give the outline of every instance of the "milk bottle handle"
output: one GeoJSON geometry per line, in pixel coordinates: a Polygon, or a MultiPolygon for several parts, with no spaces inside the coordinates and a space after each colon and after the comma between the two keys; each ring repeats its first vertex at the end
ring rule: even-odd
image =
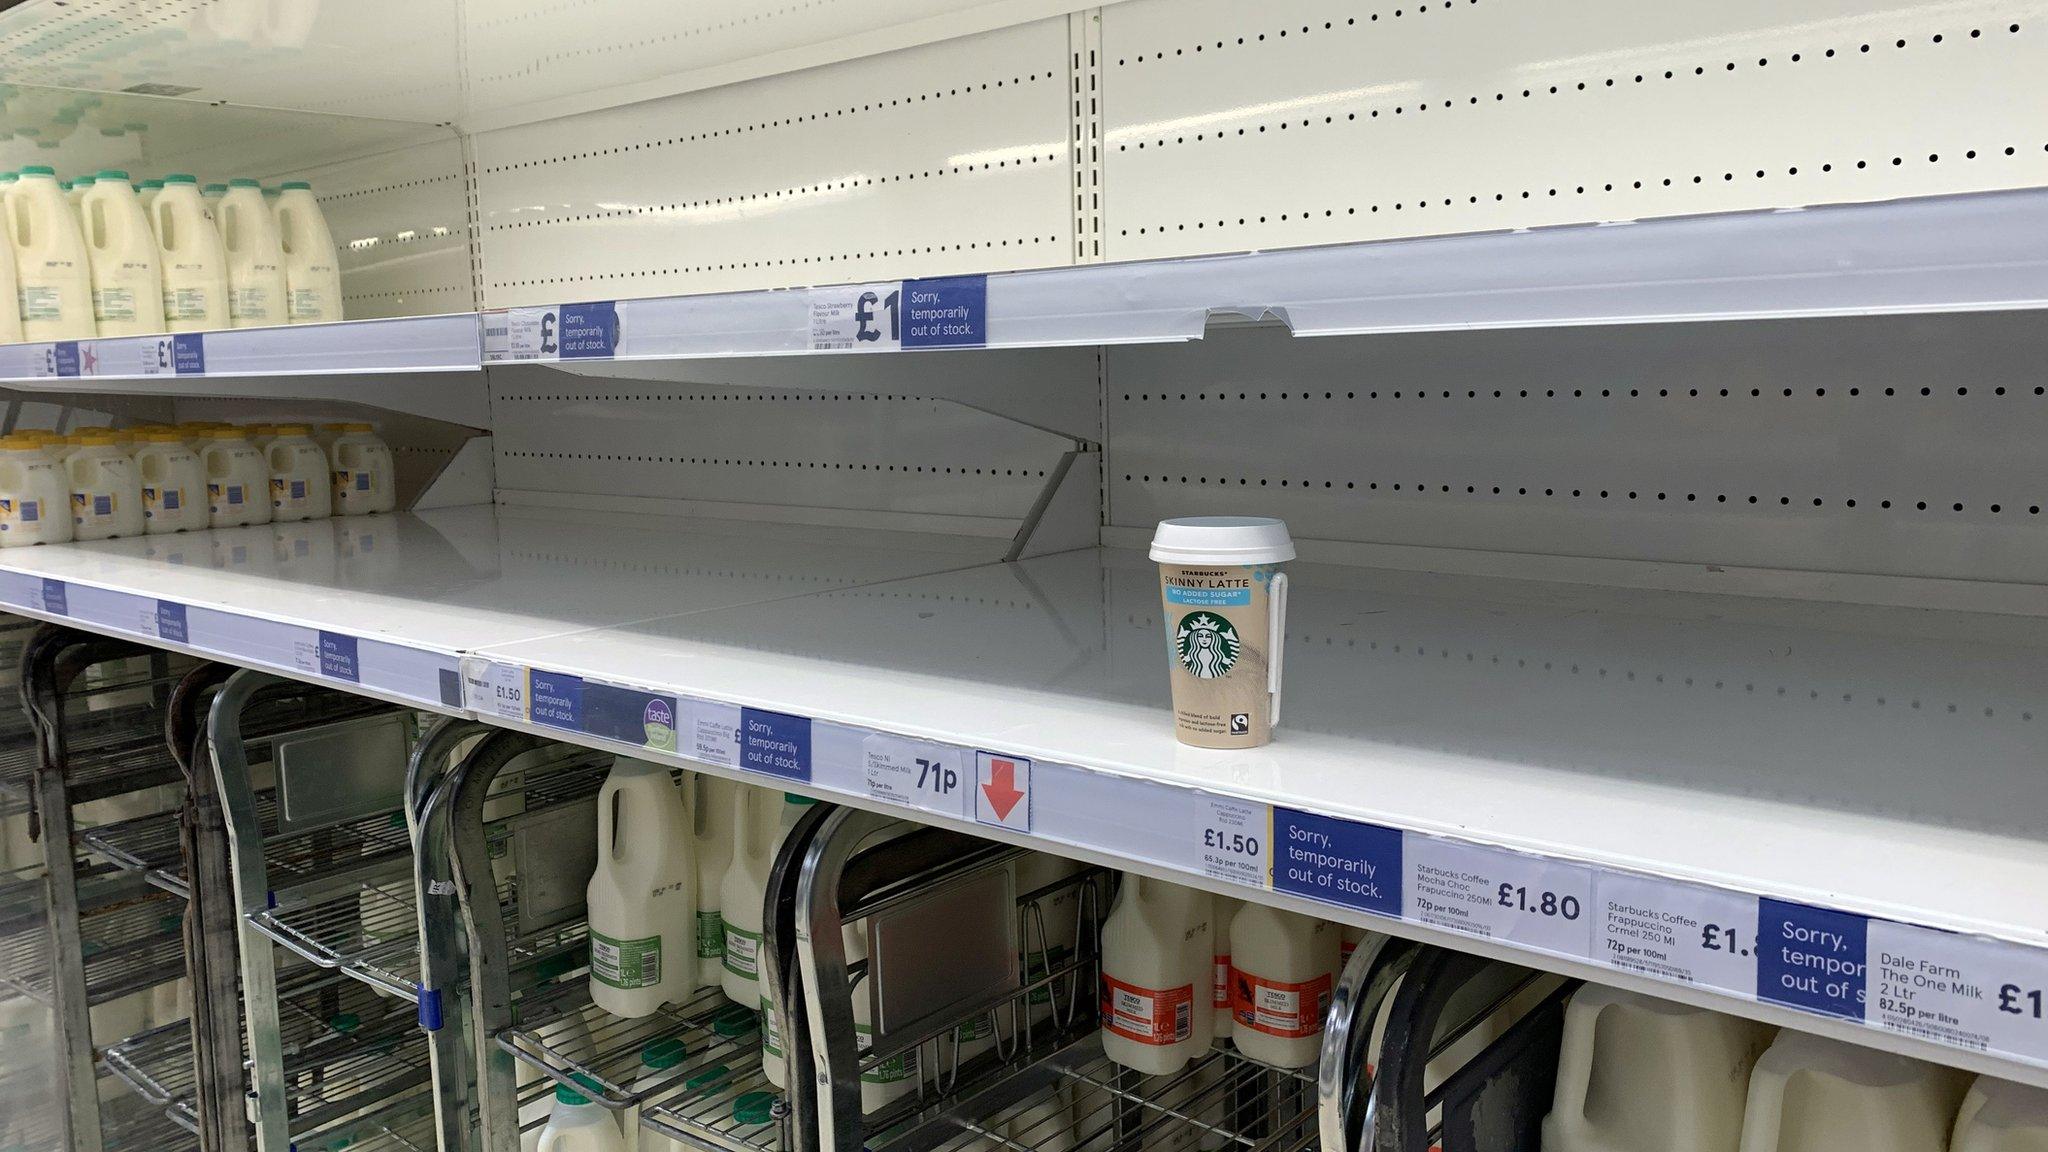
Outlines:
{"type": "Polygon", "coordinates": [[[1271,575],[1269,585],[1269,637],[1268,688],[1270,695],[1270,710],[1269,725],[1277,726],[1280,720],[1285,640],[1284,630],[1289,582],[1285,572],[1276,572],[1271,575]]]}
{"type": "Polygon", "coordinates": [[[1783,1113],[1783,1098],[1790,1075],[1763,1068],[1760,1063],[1751,1076],[1742,1129],[1740,1152],[1776,1152],[1780,1144],[1780,1132],[1783,1113]]]}
{"type": "Polygon", "coordinates": [[[1577,1131],[1585,1128],[1585,1111],[1591,1076],[1598,1019],[1613,1005],[1603,1005],[1598,1011],[1566,1013],[1559,1057],[1553,1114],[1577,1131]]]}

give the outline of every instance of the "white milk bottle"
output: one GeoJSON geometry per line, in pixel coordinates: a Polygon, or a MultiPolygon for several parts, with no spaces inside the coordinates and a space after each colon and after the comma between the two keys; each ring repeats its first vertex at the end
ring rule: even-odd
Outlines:
{"type": "Polygon", "coordinates": [[[46,543],[63,543],[73,538],[68,480],[61,466],[47,456],[39,439],[18,434],[0,438],[0,547],[15,547],[46,543]]]}
{"type": "Polygon", "coordinates": [[[250,442],[245,431],[237,428],[218,428],[200,453],[206,471],[210,526],[216,528],[269,523],[272,508],[266,496],[269,486],[269,469],[264,457],[250,442]]]}
{"type": "Polygon", "coordinates": [[[81,218],[82,229],[82,206],[84,198],[96,181],[94,176],[82,176],[69,181],[60,182],[60,187],[65,193],[66,201],[73,213],[81,218]]]}
{"type": "MultiPolygon", "coordinates": [[[[684,1070],[682,1065],[689,1051],[680,1038],[666,1038],[649,1042],[641,1049],[639,1065],[632,1086],[633,1096],[644,1101],[654,1101],[678,1083],[684,1070]]],[[[622,1113],[625,1142],[628,1148],[646,1152],[672,1152],[681,1146],[671,1139],[639,1127],[639,1107],[630,1107],[622,1113]]]]}
{"type": "Polygon", "coordinates": [[[761,1001],[760,963],[765,895],[775,854],[786,825],[781,813],[792,806],[771,790],[741,785],[734,792],[732,824],[734,832],[731,860],[721,884],[720,905],[724,934],[721,985],[727,997],[736,1003],[756,1008],[761,1001]]]}
{"type": "Polygon", "coordinates": [[[153,534],[203,530],[209,526],[210,516],[204,464],[176,430],[160,430],[146,433],[134,455],[141,477],[146,532],[153,534]]]}
{"type": "Polygon", "coordinates": [[[696,878],[692,860],[693,834],[683,800],[666,767],[620,755],[598,796],[598,861],[587,889],[591,948],[590,991],[594,1004],[617,1017],[636,1018],[651,1015],[666,1001],[684,1002],[695,986],[695,912],[696,878]]]}
{"type": "Polygon", "coordinates": [[[351,516],[390,511],[395,507],[395,471],[391,451],[367,423],[348,423],[343,425],[330,450],[334,489],[333,507],[336,515],[351,516]]]}
{"type": "Polygon", "coordinates": [[[323,520],[331,515],[332,488],[327,455],[312,439],[310,426],[288,424],[276,426],[276,434],[263,449],[268,462],[270,478],[269,486],[273,521],[323,520]]]}
{"type": "Polygon", "coordinates": [[[1742,1138],[1744,1108],[1753,1066],[1771,1039],[1771,1027],[1736,1017],[1590,983],[1576,992],[1567,1008],[1552,1110],[1542,1123],[1542,1152],[1734,1152],[1742,1138]]]}
{"type": "Polygon", "coordinates": [[[1231,998],[1234,1044],[1247,1057],[1276,1067],[1299,1068],[1312,1066],[1318,1057],[1341,946],[1340,932],[1334,923],[1249,902],[1241,907],[1230,927],[1231,998]]]}
{"type": "Polygon", "coordinates": [[[336,248],[323,214],[307,182],[287,181],[281,187],[275,215],[284,262],[288,299],[288,318],[291,323],[337,322],[343,319],[342,291],[336,248]]]}
{"type": "Polygon", "coordinates": [[[1213,940],[1209,898],[1206,893],[1127,872],[1102,932],[1103,1050],[1112,1060],[1141,1073],[1160,1075],[1175,1073],[1210,1046],[1212,1031],[1213,940]]]}
{"type": "Polygon", "coordinates": [[[1757,1061],[1751,1073],[1739,1149],[1743,1152],[1946,1152],[1951,1126],[1964,1092],[1964,1073],[1893,1054],[1785,1029],[1757,1061]]]}
{"type": "Polygon", "coordinates": [[[1219,1040],[1229,1039],[1234,1033],[1234,1015],[1231,986],[1232,952],[1232,925],[1245,903],[1230,897],[1211,895],[1215,915],[1214,948],[1215,952],[1212,987],[1213,1018],[1212,1039],[1219,1040]]]}
{"type": "Polygon", "coordinates": [[[144,534],[144,520],[139,473],[134,461],[119,449],[111,433],[94,433],[80,436],[80,448],[66,459],[64,466],[69,479],[74,540],[93,540],[144,534]]]}
{"type": "Polygon", "coordinates": [[[203,186],[201,194],[202,205],[205,210],[206,217],[218,232],[222,213],[220,208],[228,189],[226,184],[218,183],[210,183],[203,186]]]}
{"type": "Polygon", "coordinates": [[[136,188],[137,197],[147,215],[154,202],[160,195],[165,185],[165,180],[152,178],[142,181],[136,188]]]}
{"type": "MultiPolygon", "coordinates": [[[[618,1123],[603,1106],[593,1102],[585,1093],[566,1085],[556,1087],[553,1105],[537,1146],[538,1152],[625,1152],[625,1146],[618,1123]]],[[[591,1094],[600,1094],[601,1088],[585,1074],[579,1073],[571,1077],[591,1094]]]]}
{"type": "Polygon", "coordinates": [[[124,171],[105,170],[81,200],[81,215],[90,268],[97,335],[105,337],[154,334],[164,330],[162,279],[159,271],[157,244],[146,215],[124,171]]]}
{"type": "Polygon", "coordinates": [[[14,246],[19,310],[24,339],[38,342],[90,338],[95,335],[89,262],[79,224],[49,166],[24,166],[16,183],[9,187],[4,198],[5,229],[14,246]]]}
{"type": "Polygon", "coordinates": [[[285,277],[275,221],[264,201],[260,187],[255,180],[240,178],[232,180],[218,210],[229,288],[230,324],[237,328],[283,324],[287,322],[285,277]]]}
{"type": "Polygon", "coordinates": [[[1979,1076],[1965,1096],[1950,1141],[1950,1152],[2048,1152],[2048,1091],[1986,1076],[1979,1076]]]}
{"type": "MultiPolygon", "coordinates": [[[[23,339],[20,315],[19,285],[16,270],[16,259],[12,242],[0,235],[0,344],[19,342],[23,339]]],[[[4,191],[0,191],[0,199],[4,199],[4,191]]]]}
{"type": "Polygon", "coordinates": [[[165,328],[172,333],[224,329],[230,324],[227,266],[219,234],[199,194],[194,176],[174,173],[164,179],[161,193],[148,205],[149,219],[159,249],[165,328]]]}
{"type": "Polygon", "coordinates": [[[722,982],[724,947],[724,926],[721,913],[723,880],[733,857],[734,835],[734,793],[744,786],[706,774],[696,773],[685,779],[695,786],[695,802],[690,808],[695,831],[694,858],[697,872],[696,985],[701,988],[719,987],[722,982]]]}

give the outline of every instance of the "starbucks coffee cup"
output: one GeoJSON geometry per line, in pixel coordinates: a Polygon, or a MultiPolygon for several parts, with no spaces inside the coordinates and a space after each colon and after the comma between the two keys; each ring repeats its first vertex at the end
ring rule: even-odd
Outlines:
{"type": "Polygon", "coordinates": [[[1295,557],[1295,548],[1283,520],[1251,517],[1193,517],[1160,521],[1151,546],[1150,557],[1159,564],[1176,733],[1179,742],[1205,748],[1250,748],[1268,743],[1279,716],[1287,577],[1278,565],[1295,557]]]}

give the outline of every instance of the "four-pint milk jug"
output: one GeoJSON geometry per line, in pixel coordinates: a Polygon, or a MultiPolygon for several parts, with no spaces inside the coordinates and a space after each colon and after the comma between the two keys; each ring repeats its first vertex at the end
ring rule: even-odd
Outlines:
{"type": "Polygon", "coordinates": [[[175,430],[161,430],[145,433],[134,455],[141,477],[143,506],[147,533],[156,534],[201,530],[209,526],[210,516],[204,463],[175,430]]]}
{"type": "Polygon", "coordinates": [[[1575,993],[1567,1008],[1552,1110],[1542,1122],[1542,1152],[1735,1152],[1741,1139],[1744,1109],[1753,1066],[1770,1041],[1772,1028],[1752,1021],[1614,988],[1588,984],[1575,993]]]}
{"type": "Polygon", "coordinates": [[[107,169],[83,196],[80,209],[91,274],[92,294],[97,334],[102,337],[143,335],[164,332],[162,289],[155,235],[125,172],[107,169]]]}
{"type": "Polygon", "coordinates": [[[228,328],[230,322],[227,268],[220,235],[200,197],[195,178],[185,173],[165,176],[162,190],[147,208],[160,255],[164,319],[166,331],[186,332],[228,328]]]}
{"type": "Polygon", "coordinates": [[[347,423],[342,426],[330,449],[334,490],[333,510],[337,515],[350,516],[392,511],[395,506],[395,471],[391,451],[367,423],[347,423]]]}
{"type": "Polygon", "coordinates": [[[237,428],[223,428],[216,431],[200,452],[206,471],[210,526],[216,528],[270,523],[271,507],[267,495],[269,487],[269,469],[264,457],[249,441],[245,432],[237,428]]]}
{"type": "Polygon", "coordinates": [[[1951,1136],[1949,1152],[2048,1152],[2048,1090],[1980,1075],[1966,1094],[1951,1136]]]}
{"type": "Polygon", "coordinates": [[[312,440],[310,427],[305,425],[278,425],[275,436],[263,448],[269,471],[269,495],[274,523],[327,518],[331,513],[332,490],[327,454],[312,440]]]}
{"type": "Polygon", "coordinates": [[[1244,903],[1229,927],[1230,993],[1234,1043],[1247,1057],[1281,1068],[1305,1068],[1316,1064],[1341,950],[1340,930],[1335,923],[1255,903],[1244,903]]]}
{"type": "Polygon", "coordinates": [[[686,778],[686,787],[695,786],[695,802],[688,807],[695,827],[694,856],[697,878],[695,983],[698,988],[720,987],[722,980],[724,948],[724,925],[722,917],[722,886],[732,858],[734,843],[734,793],[745,786],[706,774],[696,773],[686,778]]]}
{"type": "Polygon", "coordinates": [[[60,543],[72,540],[72,522],[69,512],[69,485],[61,466],[48,458],[37,438],[13,434],[0,439],[0,547],[14,547],[45,543],[60,543]]]}
{"type": "Polygon", "coordinates": [[[119,448],[114,437],[106,432],[80,436],[80,447],[63,462],[70,485],[73,539],[91,540],[142,535],[145,522],[142,505],[139,474],[134,460],[119,448]]]}
{"type": "Polygon", "coordinates": [[[79,224],[50,167],[35,165],[24,167],[0,203],[15,254],[19,310],[24,340],[51,341],[91,338],[96,332],[93,316],[89,262],[79,224]]]}
{"type": "Polygon", "coordinates": [[[731,860],[722,882],[720,907],[724,931],[721,984],[727,997],[739,1005],[758,1006],[762,994],[759,969],[765,894],[781,831],[780,810],[785,806],[779,793],[747,785],[735,788],[731,820],[734,833],[731,860]]]}
{"type": "MultiPolygon", "coordinates": [[[[18,342],[24,339],[21,326],[19,290],[13,244],[4,235],[0,235],[0,344],[18,342]]],[[[0,186],[0,201],[4,201],[4,186],[0,186]]]]}
{"type": "Polygon", "coordinates": [[[1739,1152],[1946,1152],[1952,1124],[1965,1091],[1965,1073],[1898,1055],[1785,1029],[1757,1062],[1750,1077],[1739,1152]]]}
{"type": "Polygon", "coordinates": [[[625,1152],[625,1146],[618,1122],[607,1109],[591,1100],[589,1096],[601,1094],[601,1087],[585,1073],[577,1073],[573,1078],[582,1090],[565,1084],[557,1086],[548,1121],[541,1131],[537,1152],[625,1152]]]}
{"type": "Polygon", "coordinates": [[[1101,935],[1102,1046],[1107,1057],[1142,1074],[1174,1074],[1210,1046],[1213,1029],[1213,934],[1210,897],[1204,892],[1126,872],[1101,935]]]}
{"type": "Polygon", "coordinates": [[[321,323],[343,320],[341,285],[336,247],[321,210],[307,182],[289,181],[282,185],[275,213],[283,257],[288,298],[288,320],[292,323],[321,323]]]}
{"type": "Polygon", "coordinates": [[[633,1018],[651,1015],[667,1000],[684,1001],[695,986],[696,887],[692,829],[682,794],[664,766],[620,755],[598,796],[598,860],[587,888],[590,943],[590,990],[592,1002],[612,1015],[633,1018]]]}
{"type": "Polygon", "coordinates": [[[219,206],[219,224],[226,260],[231,325],[237,328],[284,324],[288,318],[283,258],[274,219],[255,179],[233,179],[219,206]]]}

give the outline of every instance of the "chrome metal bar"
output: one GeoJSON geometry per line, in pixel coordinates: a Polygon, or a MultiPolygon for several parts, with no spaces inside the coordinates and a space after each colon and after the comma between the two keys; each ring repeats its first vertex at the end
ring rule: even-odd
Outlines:
{"type": "Polygon", "coordinates": [[[414,876],[420,961],[418,991],[422,1022],[439,1021],[428,1032],[428,1051],[434,1090],[434,1133],[443,1152],[468,1152],[476,1146],[477,1132],[470,1119],[474,1106],[474,1065],[463,1027],[466,1015],[460,1004],[463,969],[463,931],[453,863],[452,790],[445,787],[456,753],[464,743],[488,734],[488,725],[447,717],[428,730],[415,747],[408,769],[406,787],[408,829],[415,856],[414,876]]]}

